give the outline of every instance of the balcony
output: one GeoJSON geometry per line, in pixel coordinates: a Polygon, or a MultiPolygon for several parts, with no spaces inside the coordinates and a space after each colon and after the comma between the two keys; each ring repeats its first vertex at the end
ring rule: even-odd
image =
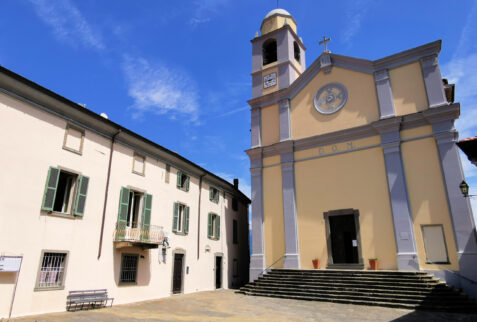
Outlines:
{"type": "Polygon", "coordinates": [[[114,235],[115,248],[122,248],[127,247],[138,246],[145,249],[148,248],[158,248],[159,245],[163,243],[164,238],[164,234],[163,227],[159,226],[151,225],[150,224],[148,229],[143,227],[130,227],[125,223],[116,223],[114,235]]]}

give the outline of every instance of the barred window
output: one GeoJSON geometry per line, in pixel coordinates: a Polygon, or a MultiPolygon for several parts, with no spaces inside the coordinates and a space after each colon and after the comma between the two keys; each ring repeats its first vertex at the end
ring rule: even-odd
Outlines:
{"type": "Polygon", "coordinates": [[[120,283],[136,283],[137,275],[138,259],[138,255],[130,254],[123,254],[122,257],[122,261],[120,277],[120,283]]]}
{"type": "Polygon", "coordinates": [[[48,252],[44,252],[41,264],[38,281],[38,288],[58,288],[64,286],[64,279],[67,253],[48,252]]]}

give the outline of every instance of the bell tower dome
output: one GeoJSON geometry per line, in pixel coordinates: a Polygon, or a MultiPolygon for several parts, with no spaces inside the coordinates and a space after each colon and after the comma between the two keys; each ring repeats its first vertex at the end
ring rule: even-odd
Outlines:
{"type": "Polygon", "coordinates": [[[297,34],[297,26],[296,22],[289,12],[283,9],[274,9],[265,16],[260,29],[262,35],[257,35],[252,41],[252,99],[264,95],[289,87],[292,82],[305,70],[305,47],[302,41],[297,34]]]}

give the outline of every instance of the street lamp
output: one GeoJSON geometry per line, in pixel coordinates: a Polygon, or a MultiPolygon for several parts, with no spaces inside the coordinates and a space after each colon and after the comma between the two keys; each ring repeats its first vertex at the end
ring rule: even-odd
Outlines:
{"type": "Polygon", "coordinates": [[[466,183],[464,179],[460,184],[459,187],[464,197],[464,198],[473,197],[477,196],[477,195],[469,195],[469,187],[467,183],[466,183]]]}

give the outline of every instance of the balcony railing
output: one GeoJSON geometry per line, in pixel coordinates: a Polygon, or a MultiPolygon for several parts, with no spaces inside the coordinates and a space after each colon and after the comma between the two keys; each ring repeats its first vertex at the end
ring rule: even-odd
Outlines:
{"type": "Polygon", "coordinates": [[[148,229],[144,229],[144,227],[138,227],[134,228],[130,227],[125,223],[116,223],[116,227],[114,235],[114,242],[126,242],[146,244],[162,244],[164,238],[164,234],[163,227],[159,226],[151,225],[150,224],[148,229]]]}

